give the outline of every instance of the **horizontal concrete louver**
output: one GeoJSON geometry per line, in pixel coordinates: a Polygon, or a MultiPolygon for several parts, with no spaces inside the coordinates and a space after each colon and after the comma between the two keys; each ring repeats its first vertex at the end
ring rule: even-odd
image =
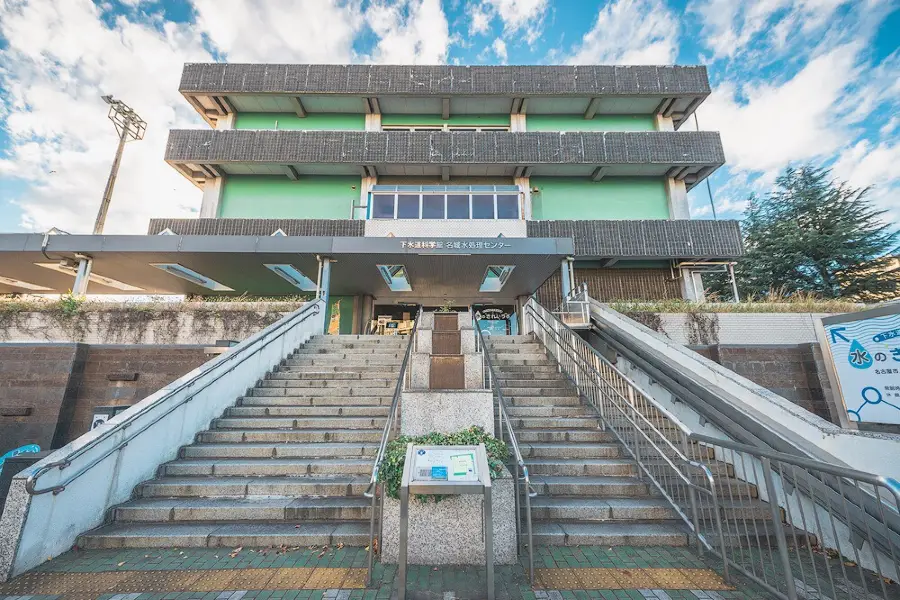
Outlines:
{"type": "Polygon", "coordinates": [[[721,166],[725,160],[720,135],[714,132],[487,132],[325,131],[259,130],[171,130],[166,149],[166,160],[177,163],[194,162],[214,164],[248,162],[297,164],[310,163],[371,164],[576,164],[600,165],[625,164],[698,165],[721,166]]]}
{"type": "Polygon", "coordinates": [[[184,66],[179,89],[184,94],[267,93],[385,95],[416,95],[420,96],[447,95],[549,96],[574,94],[603,96],[680,95],[707,96],[710,90],[706,69],[702,66],[608,66],[604,65],[568,66],[431,66],[260,64],[189,63],[184,66]]]}
{"type": "Polygon", "coordinates": [[[563,221],[528,221],[527,226],[528,237],[573,238],[576,256],[593,257],[708,259],[740,257],[743,251],[739,222],[731,220],[712,221],[708,220],[624,220],[620,221],[604,220],[567,220],[563,221]]]}

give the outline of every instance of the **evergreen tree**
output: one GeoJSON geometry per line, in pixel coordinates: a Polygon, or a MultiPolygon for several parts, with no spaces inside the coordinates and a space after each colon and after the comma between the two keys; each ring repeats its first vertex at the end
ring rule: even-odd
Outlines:
{"type": "Polygon", "coordinates": [[[869,188],[852,188],[845,182],[832,180],[830,170],[809,165],[798,169],[788,168],[776,181],[775,190],[762,197],[751,196],[742,225],[746,252],[736,267],[736,278],[743,295],[764,296],[774,289],[784,293],[806,292],[829,298],[847,298],[867,302],[881,301],[900,297],[900,272],[890,269],[893,254],[897,253],[897,235],[882,218],[886,211],[875,209],[868,197],[869,188]]]}

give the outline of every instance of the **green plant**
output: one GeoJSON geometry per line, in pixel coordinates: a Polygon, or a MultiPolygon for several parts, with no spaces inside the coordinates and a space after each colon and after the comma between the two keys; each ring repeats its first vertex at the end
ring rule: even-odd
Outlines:
{"type": "Polygon", "coordinates": [[[453,305],[453,301],[449,299],[444,299],[444,301],[436,311],[436,312],[445,313],[451,312],[453,305]]]}
{"type": "MultiPolygon", "coordinates": [[[[388,496],[398,500],[407,447],[409,443],[420,445],[476,445],[484,443],[487,455],[491,479],[495,479],[503,472],[504,464],[509,456],[509,450],[505,442],[494,437],[479,426],[474,426],[468,429],[449,434],[431,433],[416,437],[400,436],[388,444],[379,472],[378,481],[382,483],[388,496]]],[[[431,499],[437,503],[443,496],[415,496],[420,501],[425,502],[431,499]]]]}
{"type": "Polygon", "coordinates": [[[79,313],[81,306],[85,301],[84,297],[75,295],[70,292],[69,294],[61,295],[57,303],[57,309],[62,316],[66,318],[70,318],[73,317],[79,313]]]}

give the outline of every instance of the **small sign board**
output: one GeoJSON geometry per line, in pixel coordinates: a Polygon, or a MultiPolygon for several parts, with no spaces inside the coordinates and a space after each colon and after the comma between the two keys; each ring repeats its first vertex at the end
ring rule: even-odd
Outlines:
{"type": "Polygon", "coordinates": [[[477,447],[472,447],[468,449],[455,447],[446,448],[431,446],[416,446],[414,454],[414,466],[411,481],[463,481],[478,481],[479,477],[476,456],[477,447]]]}
{"type": "Polygon", "coordinates": [[[861,422],[887,424],[900,424],[900,302],[870,310],[823,318],[822,343],[825,356],[831,361],[832,386],[842,399],[851,422],[861,422]]]}

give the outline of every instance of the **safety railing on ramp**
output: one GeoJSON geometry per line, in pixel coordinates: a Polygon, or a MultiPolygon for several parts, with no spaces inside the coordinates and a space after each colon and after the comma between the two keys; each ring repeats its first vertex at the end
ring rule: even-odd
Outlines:
{"type": "Polygon", "coordinates": [[[575,332],[532,298],[525,306],[526,331],[531,331],[544,345],[587,402],[596,408],[603,423],[612,431],[637,464],[639,472],[661,492],[691,532],[700,550],[707,550],[719,557],[726,580],[734,568],[780,598],[900,598],[898,583],[900,544],[896,526],[900,507],[900,485],[893,480],[827,462],[791,455],[694,432],[664,405],[652,397],[575,332]]]}
{"type": "Polygon", "coordinates": [[[102,426],[82,436],[16,476],[13,480],[0,525],[0,580],[25,571],[69,549],[78,535],[101,524],[109,507],[128,500],[137,484],[152,477],[159,465],[175,457],[180,447],[192,441],[196,433],[206,427],[250,387],[312,336],[322,334],[326,310],[320,298],[305,305],[131,407],[102,426]]]}

